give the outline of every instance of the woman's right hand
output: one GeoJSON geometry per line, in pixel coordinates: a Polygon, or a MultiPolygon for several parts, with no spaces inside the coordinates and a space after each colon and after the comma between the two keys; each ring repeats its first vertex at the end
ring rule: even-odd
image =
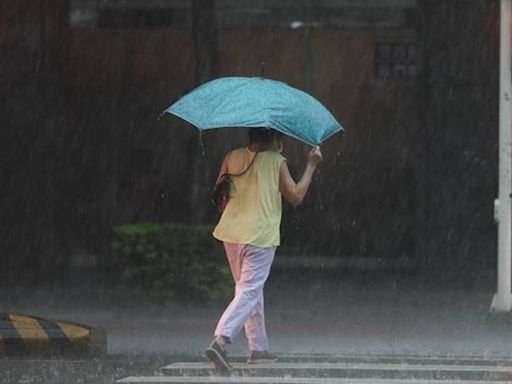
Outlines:
{"type": "Polygon", "coordinates": [[[280,168],[280,175],[279,184],[280,192],[287,201],[294,205],[299,205],[303,200],[307,192],[317,165],[322,161],[323,157],[319,145],[310,150],[308,157],[308,162],[303,174],[298,183],[296,183],[291,176],[286,161],[282,161],[280,168]]]}
{"type": "Polygon", "coordinates": [[[308,163],[311,165],[316,167],[323,159],[323,156],[319,146],[316,146],[310,150],[308,157],[308,163]]]}

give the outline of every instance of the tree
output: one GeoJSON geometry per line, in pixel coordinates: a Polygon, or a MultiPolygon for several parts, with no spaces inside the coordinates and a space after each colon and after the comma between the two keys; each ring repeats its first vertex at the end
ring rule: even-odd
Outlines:
{"type": "MultiPolygon", "coordinates": [[[[218,37],[215,4],[215,0],[193,0],[191,6],[193,32],[196,55],[196,86],[205,82],[218,75],[218,37]]],[[[192,185],[190,197],[192,207],[197,207],[197,202],[205,200],[201,194],[201,185],[208,185],[209,181],[206,174],[205,165],[201,163],[199,144],[195,134],[194,135],[189,146],[192,166],[192,185]]],[[[204,211],[199,209],[192,209],[192,222],[201,222],[204,218],[204,211]]]]}

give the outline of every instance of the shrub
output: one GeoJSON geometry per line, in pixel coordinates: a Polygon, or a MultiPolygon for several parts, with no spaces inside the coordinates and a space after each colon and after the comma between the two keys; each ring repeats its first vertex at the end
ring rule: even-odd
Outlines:
{"type": "Polygon", "coordinates": [[[121,280],[136,290],[168,298],[195,299],[216,299],[225,298],[232,289],[231,275],[222,248],[211,235],[212,227],[203,225],[191,225],[168,223],[149,224],[145,223],[119,225],[114,228],[114,241],[113,246],[120,260],[121,280]]]}

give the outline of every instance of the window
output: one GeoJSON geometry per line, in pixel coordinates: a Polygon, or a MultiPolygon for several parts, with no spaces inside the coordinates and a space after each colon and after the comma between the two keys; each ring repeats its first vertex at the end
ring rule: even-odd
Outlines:
{"type": "Polygon", "coordinates": [[[415,46],[411,43],[377,43],[375,50],[374,60],[375,76],[379,80],[412,78],[416,76],[416,51],[415,46]]]}

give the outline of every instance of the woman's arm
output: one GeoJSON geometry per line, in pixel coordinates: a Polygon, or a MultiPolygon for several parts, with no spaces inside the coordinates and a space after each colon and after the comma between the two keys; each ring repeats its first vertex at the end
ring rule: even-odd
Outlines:
{"type": "Polygon", "coordinates": [[[301,204],[309,188],[310,183],[316,167],[322,160],[322,154],[319,147],[316,146],[309,152],[307,164],[303,174],[298,183],[296,183],[291,176],[286,161],[283,161],[280,167],[279,188],[282,195],[290,204],[297,205],[301,204]]]}

